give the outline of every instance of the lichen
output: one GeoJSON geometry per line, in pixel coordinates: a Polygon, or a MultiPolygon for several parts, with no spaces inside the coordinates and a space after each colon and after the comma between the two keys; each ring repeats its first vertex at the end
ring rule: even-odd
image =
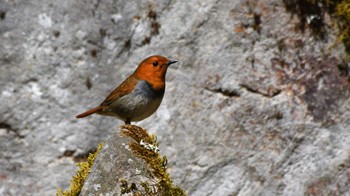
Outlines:
{"type": "Polygon", "coordinates": [[[103,144],[99,144],[96,151],[92,153],[90,153],[86,161],[79,163],[76,165],[80,168],[79,169],[76,173],[76,175],[72,178],[70,186],[70,190],[63,191],[60,189],[57,190],[56,195],[57,196],[78,196],[83,186],[84,182],[92,167],[94,163],[96,157],[99,152],[103,146],[103,144]]]}
{"type": "MultiPolygon", "coordinates": [[[[174,186],[169,173],[165,170],[167,170],[167,160],[166,156],[161,156],[156,149],[158,149],[158,144],[154,135],[149,135],[147,131],[137,126],[133,125],[123,125],[121,131],[121,135],[125,137],[129,137],[133,139],[128,145],[135,156],[145,161],[149,168],[150,172],[156,180],[155,184],[150,185],[146,182],[141,182],[140,186],[143,187],[143,191],[138,193],[140,193],[143,195],[156,195],[177,196],[181,196],[186,194],[180,187],[174,186]],[[154,146],[151,148],[145,148],[145,143],[147,143],[147,146],[154,146]]],[[[127,183],[124,180],[121,184],[122,190],[131,190],[127,183]]]]}

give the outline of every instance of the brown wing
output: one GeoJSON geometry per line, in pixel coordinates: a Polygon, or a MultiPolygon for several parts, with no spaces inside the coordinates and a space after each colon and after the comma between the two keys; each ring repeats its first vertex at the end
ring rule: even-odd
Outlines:
{"type": "Polygon", "coordinates": [[[132,75],[131,75],[112,92],[108,95],[106,99],[99,105],[101,106],[105,106],[110,104],[121,97],[127,94],[128,94],[134,90],[134,88],[137,84],[138,80],[132,75]]]}

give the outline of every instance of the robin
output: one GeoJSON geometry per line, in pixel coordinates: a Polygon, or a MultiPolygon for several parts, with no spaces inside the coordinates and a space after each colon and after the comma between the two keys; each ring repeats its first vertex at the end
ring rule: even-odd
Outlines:
{"type": "Polygon", "coordinates": [[[178,62],[175,60],[170,60],[162,56],[156,55],[147,58],[140,63],[134,73],[131,75],[114,90],[107,97],[100,105],[83,113],[76,116],[78,118],[82,118],[95,113],[97,114],[109,116],[114,116],[122,120],[127,124],[129,124],[133,121],[140,121],[152,115],[159,107],[163,98],[165,90],[165,76],[169,65],[178,62]]]}

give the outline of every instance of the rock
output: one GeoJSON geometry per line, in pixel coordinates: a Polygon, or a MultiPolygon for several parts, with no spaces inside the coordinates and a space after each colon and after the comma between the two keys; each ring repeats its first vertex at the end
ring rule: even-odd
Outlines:
{"type": "Polygon", "coordinates": [[[89,174],[79,195],[134,195],[184,195],[183,190],[173,185],[169,175],[166,170],[167,159],[159,154],[158,149],[158,145],[155,138],[147,133],[147,131],[135,125],[123,125],[120,130],[112,135],[105,144],[97,156],[89,174]]]}
{"type": "Polygon", "coordinates": [[[337,42],[337,32],[333,28],[335,23],[327,12],[323,13],[325,37],[321,39],[313,35],[307,22],[302,22],[298,16],[287,11],[283,0],[204,1],[121,1],[117,0],[93,1],[60,1],[0,1],[0,150],[0,195],[54,195],[58,187],[66,189],[77,168],[74,164],[113,134],[116,125],[123,123],[115,119],[96,115],[77,121],[75,115],[99,103],[147,56],[158,54],[180,61],[168,69],[166,93],[160,108],[153,116],[137,124],[156,134],[161,153],[167,155],[170,174],[175,184],[183,188],[188,195],[344,195],[349,194],[350,105],[349,92],[349,65],[343,45],[337,42]]]}
{"type": "Polygon", "coordinates": [[[143,160],[138,158],[132,154],[128,144],[131,140],[127,138],[120,137],[119,131],[115,131],[112,135],[106,142],[95,160],[95,162],[88,177],[85,181],[84,186],[82,190],[80,195],[117,195],[121,194],[122,181],[129,182],[127,186],[131,186],[132,183],[141,183],[141,181],[145,181],[150,179],[151,177],[147,171],[147,166],[143,160]]]}

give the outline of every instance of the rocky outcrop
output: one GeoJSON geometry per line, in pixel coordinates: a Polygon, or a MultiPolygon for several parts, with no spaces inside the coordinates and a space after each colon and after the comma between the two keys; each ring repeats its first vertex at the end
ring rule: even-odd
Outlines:
{"type": "Polygon", "coordinates": [[[160,155],[157,141],[155,136],[149,135],[147,131],[135,125],[124,125],[115,133],[108,140],[98,155],[80,193],[80,195],[180,195],[185,195],[182,189],[174,185],[167,171],[167,158],[160,155]]]}
{"type": "Polygon", "coordinates": [[[188,195],[320,195],[324,194],[339,195],[349,194],[350,178],[350,131],[349,66],[343,45],[337,41],[337,33],[332,16],[326,13],[322,15],[324,36],[316,37],[310,29],[310,23],[316,17],[307,16],[301,28],[298,16],[287,11],[285,1],[280,0],[204,1],[124,1],[116,0],[94,1],[63,1],[20,0],[0,2],[0,146],[0,195],[54,195],[58,187],[65,189],[69,187],[69,180],[76,170],[75,164],[102,142],[113,135],[116,126],[123,123],[115,119],[96,115],[77,121],[75,115],[101,102],[106,95],[133,71],[139,62],[147,56],[158,54],[180,61],[168,70],[165,96],[162,104],[156,114],[138,124],[157,136],[161,152],[168,157],[168,170],[175,184],[183,188],[188,195]]]}

